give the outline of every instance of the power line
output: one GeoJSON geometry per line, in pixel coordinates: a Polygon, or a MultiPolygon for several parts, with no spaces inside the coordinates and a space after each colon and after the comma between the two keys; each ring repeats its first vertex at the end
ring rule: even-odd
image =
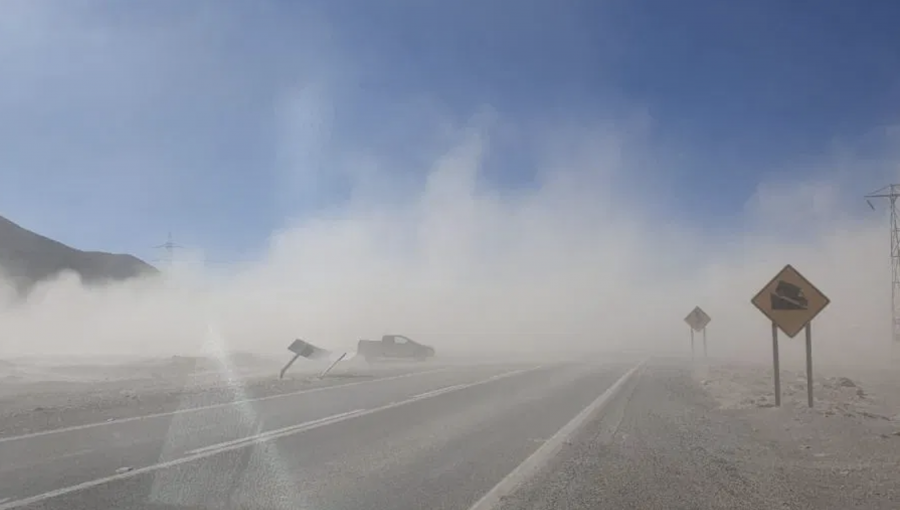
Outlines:
{"type": "Polygon", "coordinates": [[[892,307],[892,354],[900,345],[900,214],[897,209],[897,200],[900,195],[900,184],[890,184],[866,196],[868,205],[874,210],[876,209],[871,199],[888,199],[890,210],[890,248],[892,287],[891,301],[892,307]]]}
{"type": "MultiPolygon", "coordinates": [[[[167,236],[167,241],[152,248],[165,251],[162,256],[155,259],[156,262],[161,263],[167,266],[171,266],[175,261],[175,251],[179,249],[186,249],[185,246],[175,243],[171,231],[167,236]]],[[[196,261],[205,266],[235,266],[248,265],[258,263],[258,261],[253,259],[204,259],[196,261]]]]}

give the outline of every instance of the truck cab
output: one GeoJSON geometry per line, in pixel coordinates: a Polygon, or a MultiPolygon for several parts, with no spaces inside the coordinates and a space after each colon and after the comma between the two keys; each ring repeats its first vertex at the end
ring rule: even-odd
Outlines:
{"type": "Polygon", "coordinates": [[[373,361],[380,358],[403,359],[412,359],[423,361],[435,355],[434,348],[417,342],[403,335],[390,334],[384,335],[380,341],[360,340],[358,346],[358,353],[364,357],[367,361],[373,361]]]}

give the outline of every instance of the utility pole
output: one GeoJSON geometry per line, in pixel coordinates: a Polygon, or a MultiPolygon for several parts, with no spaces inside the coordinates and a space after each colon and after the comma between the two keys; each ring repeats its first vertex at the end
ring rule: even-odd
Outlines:
{"type": "Polygon", "coordinates": [[[182,248],[184,247],[174,243],[171,231],[168,234],[166,242],[153,248],[166,250],[163,258],[159,259],[166,267],[170,268],[174,261],[174,250],[182,248]]]}
{"type": "Polygon", "coordinates": [[[890,211],[890,248],[892,283],[891,303],[892,307],[892,334],[891,351],[894,355],[900,345],[900,214],[897,209],[897,200],[900,195],[900,184],[891,184],[865,196],[869,206],[874,210],[876,209],[871,199],[888,199],[890,211]]]}

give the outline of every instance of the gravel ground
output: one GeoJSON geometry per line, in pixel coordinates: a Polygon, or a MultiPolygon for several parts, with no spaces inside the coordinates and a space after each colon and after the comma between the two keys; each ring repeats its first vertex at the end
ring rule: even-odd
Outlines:
{"type": "MultiPolygon", "coordinates": [[[[580,432],[551,464],[533,480],[504,500],[503,509],[704,509],[900,509],[900,424],[884,418],[864,416],[862,406],[849,413],[828,412],[841,408],[826,401],[825,387],[816,410],[805,407],[805,390],[795,392],[803,406],[766,407],[765,402],[744,400],[762,392],[762,387],[742,385],[766,380],[764,371],[753,376],[716,367],[703,374],[705,386],[689,368],[658,364],[647,366],[628,395],[624,393],[605,413],[580,432]]],[[[839,387],[834,394],[851,393],[851,388],[839,387]]],[[[785,404],[793,402],[794,396],[786,396],[785,404]]]]}
{"type": "MultiPolygon", "coordinates": [[[[824,415],[840,415],[852,417],[888,420],[900,413],[900,372],[882,370],[870,371],[831,368],[818,371],[813,376],[814,409],[824,415]]],[[[721,407],[729,409],[739,409],[771,407],[775,405],[774,380],[771,367],[732,364],[694,370],[695,379],[719,402],[721,407]]],[[[782,405],[786,407],[807,409],[807,388],[805,370],[783,369],[781,373],[782,405]]]]}

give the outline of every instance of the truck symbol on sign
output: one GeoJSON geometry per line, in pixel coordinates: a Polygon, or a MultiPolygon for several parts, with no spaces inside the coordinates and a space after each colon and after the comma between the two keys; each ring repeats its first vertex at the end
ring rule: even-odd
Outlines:
{"type": "Polygon", "coordinates": [[[785,281],[781,280],[778,283],[774,291],[770,294],[772,310],[789,311],[804,310],[808,310],[808,299],[804,296],[801,288],[785,281]]]}

